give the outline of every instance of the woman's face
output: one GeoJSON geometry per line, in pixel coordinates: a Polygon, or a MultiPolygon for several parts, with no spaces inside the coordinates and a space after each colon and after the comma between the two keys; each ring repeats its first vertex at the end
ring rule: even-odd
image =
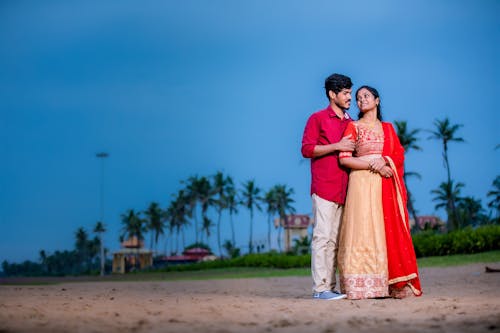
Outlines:
{"type": "Polygon", "coordinates": [[[364,88],[362,88],[358,93],[356,97],[358,107],[360,111],[364,113],[369,111],[374,110],[376,111],[378,103],[379,103],[379,99],[374,97],[374,96],[368,89],[364,88]]]}

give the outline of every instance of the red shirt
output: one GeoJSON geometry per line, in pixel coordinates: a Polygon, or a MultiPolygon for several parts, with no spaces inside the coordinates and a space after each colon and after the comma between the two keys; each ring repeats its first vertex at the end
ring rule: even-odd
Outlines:
{"type": "Polygon", "coordinates": [[[339,118],[330,106],[325,109],[317,112],[311,115],[307,122],[304,132],[302,142],[302,155],[306,158],[311,158],[311,174],[312,178],[311,185],[311,195],[315,194],[324,199],[330,201],[340,204],[344,204],[346,195],[348,179],[347,169],[341,166],[338,161],[339,152],[337,151],[318,157],[313,157],[313,150],[316,145],[324,145],[334,143],[340,141],[346,128],[348,123],[352,120],[346,112],[343,120],[339,118]]]}

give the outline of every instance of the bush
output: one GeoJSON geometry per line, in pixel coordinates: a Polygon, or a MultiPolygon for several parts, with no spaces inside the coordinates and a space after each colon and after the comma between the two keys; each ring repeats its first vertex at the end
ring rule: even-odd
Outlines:
{"type": "Polygon", "coordinates": [[[186,271],[218,268],[241,267],[254,267],[277,268],[283,269],[309,267],[311,260],[311,255],[302,255],[298,256],[291,254],[267,253],[261,254],[249,254],[232,259],[226,260],[216,260],[208,262],[201,262],[192,264],[188,264],[169,266],[159,269],[159,271],[186,271]]]}
{"type": "MultiPolygon", "coordinates": [[[[488,225],[476,228],[469,227],[448,233],[441,233],[431,230],[424,231],[417,234],[413,235],[413,243],[417,257],[440,256],[458,254],[469,254],[496,250],[500,249],[500,225],[488,225]]],[[[218,260],[189,264],[168,266],[154,271],[188,271],[219,268],[240,267],[257,267],[287,269],[290,268],[303,268],[310,267],[311,259],[311,254],[299,255],[270,252],[271,253],[253,254],[248,254],[236,258],[225,260],[218,260]]]]}
{"type": "Polygon", "coordinates": [[[451,232],[446,234],[441,234],[430,231],[419,233],[413,236],[413,243],[417,257],[437,256],[459,254],[470,254],[500,249],[500,226],[496,225],[488,225],[476,228],[469,227],[451,232]]]}

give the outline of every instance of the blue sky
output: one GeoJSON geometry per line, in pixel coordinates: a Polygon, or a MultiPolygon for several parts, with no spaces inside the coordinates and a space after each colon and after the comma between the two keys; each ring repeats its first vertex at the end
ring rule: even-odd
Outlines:
{"type": "MultiPolygon", "coordinates": [[[[264,191],[281,182],[295,189],[295,206],[298,213],[310,213],[309,163],[300,156],[300,143],[307,116],[328,105],[323,90],[324,78],[335,72],[351,76],[355,88],[367,83],[380,90],[383,115],[386,121],[406,120],[410,128],[433,129],[433,120],[447,118],[464,126],[458,132],[467,142],[450,144],[449,152],[452,178],[465,184],[462,194],[477,197],[486,205],[486,196],[499,169],[499,134],[498,97],[500,90],[500,3],[494,0],[355,1],[190,1],[4,1],[0,6],[0,126],[2,162],[0,166],[0,261],[37,260],[39,250],[73,249],[74,233],[79,226],[91,230],[99,218],[100,165],[94,153],[101,151],[110,152],[105,162],[104,193],[104,219],[108,229],[104,242],[111,251],[119,249],[120,215],[128,209],[144,210],[152,200],[165,207],[181,186],[180,181],[194,175],[211,175],[220,170],[232,176],[238,184],[252,178],[264,191]]],[[[422,179],[409,181],[420,214],[445,214],[435,210],[430,191],[446,179],[439,142],[428,139],[429,133],[420,133],[422,152],[411,151],[407,157],[407,169],[421,173],[422,179]]],[[[237,246],[247,245],[249,216],[242,208],[238,220],[237,246]]],[[[254,240],[266,240],[266,215],[256,214],[254,240]]],[[[229,239],[228,218],[224,218],[223,239],[229,239]]],[[[358,111],[353,104],[349,113],[356,117],[358,111]]],[[[186,241],[195,239],[192,231],[186,241]]]]}

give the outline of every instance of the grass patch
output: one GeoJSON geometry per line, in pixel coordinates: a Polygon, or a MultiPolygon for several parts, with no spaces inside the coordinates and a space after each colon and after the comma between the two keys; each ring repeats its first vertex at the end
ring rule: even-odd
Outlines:
{"type": "MultiPolygon", "coordinates": [[[[0,285],[36,285],[53,284],[73,282],[106,282],[161,281],[196,280],[229,279],[258,278],[288,277],[299,276],[310,276],[311,272],[309,267],[303,268],[293,268],[285,269],[258,267],[229,267],[227,268],[216,268],[193,271],[149,272],[141,272],[135,273],[110,275],[102,277],[96,276],[60,277],[56,277],[6,278],[0,279],[0,285]]],[[[487,263],[500,262],[500,250],[492,251],[474,254],[442,256],[419,258],[418,263],[419,268],[428,267],[444,267],[457,266],[478,263],[487,263]]]]}
{"type": "Polygon", "coordinates": [[[500,249],[495,251],[491,251],[473,254],[452,255],[446,256],[440,256],[426,257],[417,259],[419,267],[444,267],[457,266],[475,263],[481,263],[500,262],[500,249]]]}

